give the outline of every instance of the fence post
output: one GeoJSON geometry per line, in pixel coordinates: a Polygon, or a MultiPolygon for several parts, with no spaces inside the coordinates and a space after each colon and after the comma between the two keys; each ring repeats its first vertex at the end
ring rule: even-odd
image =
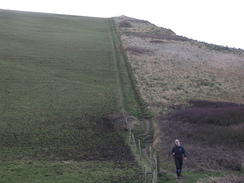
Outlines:
{"type": "Polygon", "coordinates": [[[140,158],[141,160],[141,146],[140,139],[138,139],[138,145],[139,149],[137,150],[139,150],[140,158]]]}
{"type": "Polygon", "coordinates": [[[144,166],[144,183],[146,183],[147,170],[146,166],[145,168],[144,166]]]}
{"type": "Polygon", "coordinates": [[[134,134],[132,134],[132,140],[135,148],[136,148],[136,144],[134,136],[134,134]]]}
{"type": "Polygon", "coordinates": [[[150,154],[150,159],[153,159],[152,154],[152,148],[150,144],[149,148],[150,154]]]}
{"type": "Polygon", "coordinates": [[[158,172],[160,172],[160,165],[159,161],[160,163],[159,158],[159,154],[157,150],[156,154],[157,164],[157,178],[158,176],[158,172]]]}
{"type": "Polygon", "coordinates": [[[155,183],[159,182],[158,181],[158,167],[157,156],[156,154],[154,158],[155,160],[155,183]]]}
{"type": "Polygon", "coordinates": [[[129,134],[129,143],[131,143],[131,129],[130,127],[129,134]]]}
{"type": "Polygon", "coordinates": [[[152,183],[156,183],[155,178],[155,171],[153,167],[152,178],[152,183]]]}
{"type": "Polygon", "coordinates": [[[125,117],[125,121],[127,126],[128,126],[128,122],[127,117],[125,117]]]}
{"type": "Polygon", "coordinates": [[[157,183],[158,181],[158,169],[157,168],[158,164],[157,160],[157,156],[153,154],[152,165],[152,183],[157,183]]]}
{"type": "Polygon", "coordinates": [[[152,178],[152,183],[155,183],[154,178],[155,177],[154,174],[154,170],[155,172],[154,167],[154,160],[150,158],[151,160],[151,164],[152,178]]]}

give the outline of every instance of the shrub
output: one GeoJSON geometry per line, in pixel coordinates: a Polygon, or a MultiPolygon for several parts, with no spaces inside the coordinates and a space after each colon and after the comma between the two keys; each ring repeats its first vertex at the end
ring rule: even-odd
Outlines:
{"type": "Polygon", "coordinates": [[[154,43],[161,44],[165,43],[165,41],[157,40],[154,40],[150,41],[150,43],[154,43]]]}
{"type": "Polygon", "coordinates": [[[125,28],[132,28],[132,27],[131,23],[125,20],[121,22],[120,22],[119,26],[125,28]]]}
{"type": "Polygon", "coordinates": [[[205,126],[198,127],[192,135],[196,140],[203,141],[207,142],[207,143],[212,145],[217,144],[228,144],[232,145],[235,144],[236,146],[240,146],[244,144],[244,128],[242,125],[241,127],[237,129],[229,127],[223,126],[207,125],[203,125],[205,126]]]}
{"type": "Polygon", "coordinates": [[[147,49],[136,47],[128,47],[124,50],[127,51],[131,52],[131,53],[136,55],[141,54],[149,54],[154,53],[152,51],[147,49]]]}
{"type": "Polygon", "coordinates": [[[215,45],[213,44],[204,43],[207,49],[208,47],[209,50],[220,51],[231,51],[231,48],[230,48],[226,46],[215,45]]]}
{"type": "Polygon", "coordinates": [[[170,121],[162,115],[158,120],[159,128],[165,133],[159,135],[156,139],[162,139],[156,142],[158,149],[162,152],[161,156],[165,157],[168,161],[172,161],[172,156],[167,153],[170,152],[174,139],[179,138],[187,153],[189,160],[185,165],[186,167],[195,169],[196,170],[232,170],[239,171],[242,161],[244,153],[244,141],[243,143],[244,135],[244,129],[243,127],[235,129],[235,128],[224,126],[209,125],[209,124],[202,126],[182,122],[178,121],[170,121]]]}
{"type": "Polygon", "coordinates": [[[188,101],[191,106],[191,107],[181,110],[175,112],[170,116],[171,120],[183,121],[184,122],[195,124],[202,124],[200,125],[209,124],[213,124],[223,126],[236,125],[242,123],[244,120],[244,105],[240,105],[233,103],[222,102],[200,101],[195,101],[191,100],[193,101],[188,101]]]}
{"type": "Polygon", "coordinates": [[[217,107],[215,108],[224,107],[229,107],[236,106],[240,106],[239,104],[227,102],[214,101],[198,100],[190,100],[188,103],[193,106],[196,107],[217,107]]]}
{"type": "Polygon", "coordinates": [[[182,41],[188,41],[189,39],[185,37],[176,35],[161,34],[157,34],[143,33],[136,33],[133,35],[140,37],[150,38],[159,39],[169,40],[182,41]]]}

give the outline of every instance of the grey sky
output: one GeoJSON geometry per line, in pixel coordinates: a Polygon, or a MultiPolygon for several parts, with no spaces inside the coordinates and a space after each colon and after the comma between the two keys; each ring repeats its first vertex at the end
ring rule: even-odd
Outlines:
{"type": "Polygon", "coordinates": [[[243,23],[244,13],[243,9],[244,5],[244,0],[146,0],[148,1],[140,0],[123,0],[119,1],[113,0],[37,0],[3,0],[0,5],[0,9],[6,9],[30,11],[53,13],[99,17],[109,17],[123,15],[146,20],[159,26],[169,28],[178,34],[201,41],[203,41],[220,45],[244,49],[244,27],[243,23]]]}

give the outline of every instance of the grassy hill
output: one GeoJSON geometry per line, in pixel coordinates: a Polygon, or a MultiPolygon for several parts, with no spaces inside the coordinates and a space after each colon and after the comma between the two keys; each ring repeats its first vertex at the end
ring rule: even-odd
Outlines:
{"type": "Polygon", "coordinates": [[[138,87],[144,100],[149,104],[149,108],[156,114],[168,112],[169,106],[183,103],[186,104],[188,100],[197,99],[216,101],[216,100],[239,103],[244,103],[244,95],[243,97],[244,86],[243,82],[244,78],[243,72],[244,68],[244,51],[239,49],[234,49],[200,42],[176,35],[173,31],[158,27],[144,20],[139,20],[123,16],[115,18],[116,23],[125,49],[132,68],[138,83],[138,87]]]}
{"type": "MultiPolygon", "coordinates": [[[[121,112],[121,103],[122,97],[119,86],[118,72],[116,68],[118,55],[114,50],[113,28],[110,19],[95,18],[21,12],[0,10],[0,119],[0,182],[87,182],[119,182],[123,181],[133,182],[137,176],[140,169],[135,161],[130,149],[124,142],[123,134],[115,130],[110,122],[101,118],[107,115],[121,112]]],[[[129,108],[134,109],[134,113],[138,113],[130,84],[126,82],[126,73],[122,88],[127,87],[125,100],[130,100],[129,108]]]]}
{"type": "MultiPolygon", "coordinates": [[[[202,43],[177,35],[171,30],[157,27],[146,21],[129,18],[125,16],[109,19],[21,12],[0,10],[0,135],[0,182],[138,182],[138,176],[142,170],[138,165],[129,147],[125,142],[124,133],[114,128],[114,119],[118,118],[120,122],[123,117],[120,113],[125,111],[140,119],[154,117],[154,146],[164,160],[162,166],[166,165],[166,169],[173,168],[169,162],[171,157],[167,159],[168,151],[171,147],[174,138],[179,138],[187,142],[186,149],[190,151],[198,149],[187,166],[195,170],[218,169],[223,165],[230,169],[237,170],[239,165],[237,160],[243,161],[243,152],[241,148],[243,143],[243,104],[243,100],[244,80],[243,69],[244,51],[240,50],[202,43]],[[216,156],[216,150],[223,152],[223,156],[216,156]],[[236,118],[236,122],[232,120],[233,113],[236,118]],[[223,102],[211,102],[202,100],[219,101],[223,102]],[[205,138],[208,133],[212,134],[205,138]],[[234,158],[228,159],[229,155],[234,158]]],[[[197,178],[215,174],[215,172],[188,172],[186,178],[187,182],[196,182],[197,178]]],[[[149,128],[145,137],[141,137],[143,146],[147,147],[143,140],[152,141],[153,129],[149,128]]],[[[137,135],[141,129],[135,129],[137,135]]],[[[166,180],[167,176],[161,177],[166,180]]]]}
{"type": "MultiPolygon", "coordinates": [[[[170,152],[175,139],[179,138],[188,152],[188,159],[184,167],[188,167],[191,172],[185,173],[186,177],[185,182],[196,182],[199,178],[197,173],[201,172],[207,176],[209,172],[219,170],[240,170],[242,161],[244,163],[244,145],[243,136],[244,128],[243,124],[244,118],[244,97],[243,93],[244,89],[244,50],[231,48],[200,42],[176,35],[173,31],[156,26],[147,21],[132,18],[124,16],[114,18],[119,33],[129,62],[134,73],[137,85],[143,99],[147,104],[149,110],[153,116],[152,120],[154,127],[154,145],[161,159],[161,166],[173,172],[175,171],[172,162],[172,156],[170,152]]],[[[243,182],[244,176],[237,180],[243,182]]],[[[226,180],[230,180],[227,176],[226,180]]]]}

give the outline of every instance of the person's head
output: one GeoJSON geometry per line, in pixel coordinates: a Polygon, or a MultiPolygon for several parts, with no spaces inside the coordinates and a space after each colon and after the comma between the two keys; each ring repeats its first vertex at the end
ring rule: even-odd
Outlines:
{"type": "Polygon", "coordinates": [[[175,145],[178,146],[180,145],[180,142],[177,138],[175,141],[175,145]]]}

